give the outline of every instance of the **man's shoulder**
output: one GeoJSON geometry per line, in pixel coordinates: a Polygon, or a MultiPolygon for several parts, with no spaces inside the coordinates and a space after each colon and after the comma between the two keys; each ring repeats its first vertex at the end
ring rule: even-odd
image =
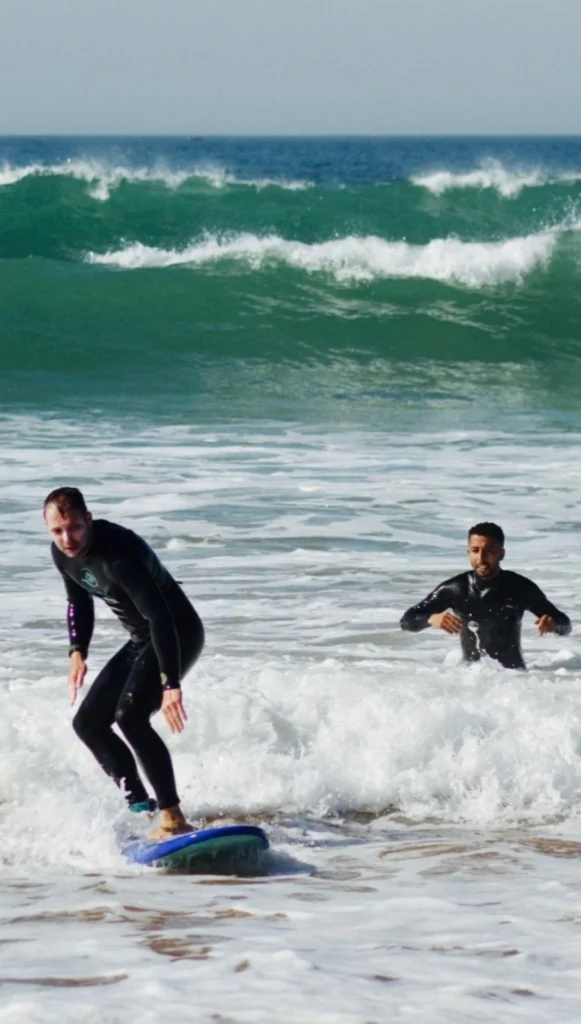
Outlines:
{"type": "Polygon", "coordinates": [[[105,520],[95,521],[95,535],[94,556],[102,566],[110,581],[115,582],[126,588],[143,582],[146,576],[164,586],[173,580],[167,569],[163,566],[155,552],[144,538],[132,530],[105,520]]]}
{"type": "Polygon", "coordinates": [[[133,530],[105,519],[98,519],[94,521],[95,539],[99,542],[109,541],[110,542],[130,542],[133,540],[142,540],[133,530]]]}
{"type": "Polygon", "coordinates": [[[523,588],[532,586],[536,586],[530,578],[511,570],[502,569],[501,574],[501,579],[506,586],[513,588],[523,588]]]}
{"type": "Polygon", "coordinates": [[[94,541],[92,553],[108,561],[116,561],[140,556],[147,543],[137,534],[133,530],[107,520],[100,519],[94,521],[94,541]]]}
{"type": "Polygon", "coordinates": [[[445,591],[454,594],[461,594],[467,589],[469,573],[467,572],[462,572],[441,582],[434,588],[433,595],[436,596],[445,591]]]}
{"type": "Polygon", "coordinates": [[[457,589],[467,584],[470,573],[469,571],[464,571],[449,578],[441,583],[438,587],[449,587],[457,589]]]}

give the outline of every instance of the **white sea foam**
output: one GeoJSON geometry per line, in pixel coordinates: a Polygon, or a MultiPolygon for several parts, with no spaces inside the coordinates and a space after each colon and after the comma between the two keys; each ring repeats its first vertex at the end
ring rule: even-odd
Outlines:
{"type": "MultiPolygon", "coordinates": [[[[82,424],[31,417],[0,419],[0,538],[4,559],[0,601],[0,740],[2,1022],[113,1024],[130,1011],[136,1024],[151,1024],[161,1016],[245,1022],[356,1024],[369,1020],[428,1024],[577,1022],[581,760],[580,638],[539,637],[527,613],[522,632],[529,674],[512,673],[485,662],[467,669],[458,662],[457,640],[431,629],[413,637],[397,628],[400,612],[439,581],[464,567],[465,528],[483,517],[499,520],[508,531],[507,566],[530,574],[577,623],[581,617],[578,511],[581,501],[578,436],[533,432],[516,438],[497,431],[435,433],[427,422],[408,434],[276,426],[131,428],[101,420],[94,438],[82,424]],[[173,877],[125,864],[118,850],[119,836],[150,825],[127,820],[119,795],[72,732],[66,694],[65,598],[52,563],[39,508],[46,491],[64,480],[80,483],[95,513],[134,527],[149,540],[195,601],[207,626],[207,649],[183,687],[190,718],[183,734],[169,739],[187,814],[254,814],[268,829],[274,851],[268,877],[251,880],[173,877]],[[380,815],[369,827],[345,816],[365,810],[380,815]],[[391,803],[399,813],[380,814],[391,803]]],[[[100,603],[90,662],[91,676],[124,639],[120,626],[100,603]]]]}
{"type": "Polygon", "coordinates": [[[188,181],[199,179],[217,189],[239,185],[260,190],[270,187],[293,191],[312,187],[311,182],[269,178],[246,179],[235,175],[219,165],[203,164],[185,169],[175,170],[160,162],[149,167],[109,164],[101,160],[88,158],[71,159],[55,164],[37,163],[19,166],[4,162],[0,167],[0,187],[11,186],[30,177],[69,177],[85,182],[90,186],[89,195],[96,200],[105,201],[110,197],[111,192],[124,183],[159,183],[170,189],[177,189],[188,181]]]}
{"type": "Polygon", "coordinates": [[[331,273],[338,281],[363,281],[385,278],[423,278],[477,287],[507,282],[518,282],[534,268],[546,264],[550,258],[558,238],[556,229],[536,234],[491,242],[467,242],[454,238],[435,239],[424,245],[412,245],[403,241],[390,241],[374,236],[353,236],[316,243],[287,240],[276,235],[260,236],[248,233],[228,236],[208,235],[182,249],[163,249],[135,243],[115,251],[87,254],[88,262],[134,270],[148,267],[163,268],[183,265],[198,266],[229,260],[244,262],[254,269],[269,263],[277,263],[311,272],[331,273]]]}
{"type": "Polygon", "coordinates": [[[203,179],[216,188],[223,188],[227,186],[245,186],[260,191],[267,188],[278,188],[288,191],[300,191],[312,188],[314,184],[307,180],[297,180],[282,178],[263,177],[257,178],[247,178],[235,174],[218,165],[212,164],[203,164],[198,166],[190,173],[190,177],[203,179]]]}
{"type": "Polygon", "coordinates": [[[190,176],[189,172],[172,170],[161,165],[148,168],[136,168],[128,166],[110,166],[100,160],[82,159],[75,160],[71,159],[58,164],[48,165],[39,163],[22,166],[13,166],[5,163],[0,169],[0,187],[14,184],[29,177],[44,177],[67,176],[85,182],[91,186],[89,194],[95,199],[104,200],[108,199],[111,191],[117,188],[124,182],[136,183],[143,182],[161,182],[169,188],[179,188],[190,176]]]}
{"type": "MultiPolygon", "coordinates": [[[[213,813],[229,806],[246,813],[277,807],[320,814],[395,804],[411,816],[486,824],[575,814],[581,783],[581,694],[577,693],[576,654],[559,638],[536,639],[530,626],[524,636],[533,669],[526,677],[484,663],[467,669],[458,664],[456,647],[433,631],[413,638],[398,631],[401,610],[455,565],[454,529],[436,530],[430,552],[420,563],[414,551],[424,532],[425,495],[460,534],[479,515],[484,479],[489,517],[510,518],[512,566],[534,563],[536,576],[569,611],[574,604],[581,557],[570,549],[568,561],[554,562],[576,525],[574,509],[581,500],[581,479],[568,450],[545,439],[542,460],[536,447],[496,437],[392,436],[387,453],[380,435],[314,436],[297,444],[297,435],[209,438],[151,431],[130,446],[110,440],[98,451],[70,439],[64,456],[52,448],[46,431],[42,448],[11,447],[11,460],[0,474],[4,502],[0,513],[6,583],[0,606],[4,623],[13,623],[2,645],[7,688],[1,691],[3,744],[10,757],[0,783],[0,800],[17,805],[24,780],[38,780],[27,815],[36,822],[44,791],[67,791],[71,777],[81,815],[96,784],[109,815],[117,795],[70,735],[59,668],[62,673],[60,583],[49,562],[34,501],[60,477],[91,462],[89,493],[94,511],[134,526],[151,541],[198,602],[209,625],[209,647],[190,684],[196,712],[188,730],[174,742],[185,799],[193,812],[213,813]],[[18,480],[14,459],[26,470],[18,480]],[[551,527],[558,513],[559,536],[551,527]],[[156,489],[150,490],[154,464],[156,489]]],[[[116,643],[116,623],[99,604],[98,643],[116,643]]],[[[71,807],[71,830],[82,826],[71,807]]]]}
{"type": "Polygon", "coordinates": [[[470,171],[459,172],[446,169],[436,170],[411,177],[411,181],[416,185],[424,188],[437,195],[456,189],[494,189],[506,198],[515,198],[524,189],[537,187],[560,182],[573,182],[581,180],[581,172],[563,172],[559,174],[552,174],[542,169],[512,169],[495,160],[489,160],[470,171]]]}

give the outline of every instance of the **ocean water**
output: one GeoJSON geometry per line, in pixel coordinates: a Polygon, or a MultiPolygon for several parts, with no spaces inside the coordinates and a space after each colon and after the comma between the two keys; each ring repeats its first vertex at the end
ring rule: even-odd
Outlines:
{"type": "MultiPolygon", "coordinates": [[[[581,139],[0,139],[0,538],[3,560],[0,617],[2,771],[0,775],[0,1021],[154,1022],[164,1015],[223,1024],[272,1021],[347,1024],[578,1021],[581,901],[581,654],[576,628],[581,616],[580,305],[581,139]],[[173,876],[127,864],[119,852],[124,835],[149,825],[129,821],[119,795],[72,733],[67,697],[64,598],[51,562],[41,515],[43,496],[61,482],[81,486],[94,514],[131,526],[148,539],[188,592],[206,623],[207,649],[185,684],[188,727],[170,743],[185,809],[192,820],[252,820],[268,830],[272,852],[260,878],[173,876]],[[455,640],[429,629],[416,637],[399,631],[400,613],[441,580],[465,567],[465,531],[481,518],[499,521],[507,533],[507,566],[532,577],[575,622],[571,637],[536,636],[532,615],[524,619],[523,644],[529,672],[513,674],[488,661],[464,667],[455,640]]],[[[124,639],[116,621],[99,606],[89,678],[124,639]]]]}

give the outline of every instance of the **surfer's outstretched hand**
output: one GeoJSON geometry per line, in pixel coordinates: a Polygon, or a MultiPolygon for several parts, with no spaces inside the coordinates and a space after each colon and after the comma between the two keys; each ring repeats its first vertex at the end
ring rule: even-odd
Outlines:
{"type": "Polygon", "coordinates": [[[75,704],[78,692],[83,685],[87,670],[87,665],[82,655],[79,651],[73,651],[70,656],[70,663],[68,677],[68,683],[70,698],[70,706],[75,704]]]}
{"type": "Polygon", "coordinates": [[[182,692],[179,687],[174,689],[164,690],[162,701],[161,710],[172,733],[179,733],[183,731],[187,718],[187,714],[182,702],[182,692]]]}

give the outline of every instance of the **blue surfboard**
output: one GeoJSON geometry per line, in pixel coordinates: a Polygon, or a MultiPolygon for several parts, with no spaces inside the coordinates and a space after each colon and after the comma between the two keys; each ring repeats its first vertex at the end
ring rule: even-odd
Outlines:
{"type": "Polygon", "coordinates": [[[231,825],[194,831],[163,840],[143,840],[130,843],[122,851],[127,858],[135,863],[182,871],[196,871],[202,873],[247,873],[259,870],[269,844],[266,834],[259,827],[247,825],[231,825]]]}

